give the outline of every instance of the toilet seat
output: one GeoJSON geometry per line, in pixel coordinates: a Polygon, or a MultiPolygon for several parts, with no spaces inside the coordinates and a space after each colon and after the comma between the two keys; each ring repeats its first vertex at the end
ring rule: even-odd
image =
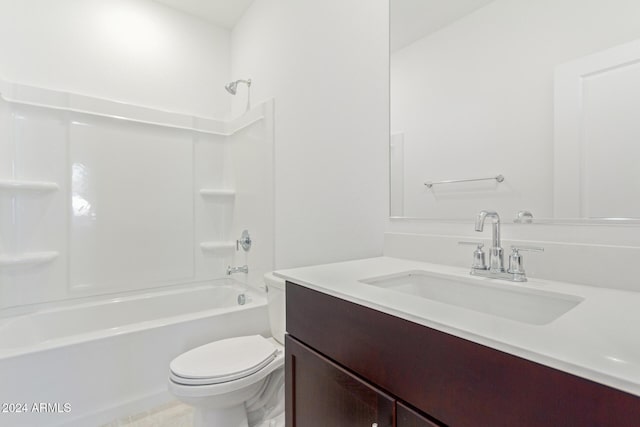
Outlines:
{"type": "Polygon", "coordinates": [[[182,377],[175,376],[172,372],[170,372],[168,384],[169,390],[172,394],[181,398],[203,398],[214,396],[219,396],[238,391],[258,383],[276,370],[284,368],[284,347],[271,337],[270,339],[266,340],[276,348],[275,358],[264,367],[252,374],[235,380],[221,383],[204,385],[188,385],[182,384],[176,381],[184,381],[182,377]]]}
{"type": "Polygon", "coordinates": [[[170,365],[170,378],[174,383],[189,386],[214,385],[238,380],[252,375],[268,366],[277,356],[278,349],[272,342],[259,335],[254,335],[220,340],[191,350],[175,358],[170,365]]]}

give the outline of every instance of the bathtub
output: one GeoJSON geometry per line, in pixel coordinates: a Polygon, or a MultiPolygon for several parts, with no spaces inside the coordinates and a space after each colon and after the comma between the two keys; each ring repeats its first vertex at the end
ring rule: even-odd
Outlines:
{"type": "Polygon", "coordinates": [[[172,399],[167,391],[166,382],[169,362],[182,352],[215,340],[239,335],[256,334],[269,335],[266,302],[263,292],[243,286],[229,278],[177,289],[156,291],[138,295],[90,301],[41,310],[30,314],[0,319],[0,426],[96,426],[124,416],[139,413],[172,399]]]}

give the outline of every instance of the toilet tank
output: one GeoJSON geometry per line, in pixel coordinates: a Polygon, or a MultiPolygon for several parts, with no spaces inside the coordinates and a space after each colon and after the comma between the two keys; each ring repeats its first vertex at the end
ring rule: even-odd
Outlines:
{"type": "Polygon", "coordinates": [[[271,273],[264,274],[264,281],[267,288],[267,292],[268,312],[271,332],[274,339],[284,345],[284,337],[286,328],[285,321],[285,281],[276,277],[271,273]]]}

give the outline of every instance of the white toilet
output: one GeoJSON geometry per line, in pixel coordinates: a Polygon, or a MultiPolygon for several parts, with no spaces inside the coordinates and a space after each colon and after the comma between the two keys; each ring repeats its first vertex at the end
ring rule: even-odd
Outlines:
{"type": "MultiPolygon", "coordinates": [[[[169,391],[179,400],[194,407],[194,427],[248,427],[248,414],[263,410],[266,402],[273,402],[281,392],[284,381],[285,290],[285,282],[268,273],[264,277],[267,288],[267,295],[270,326],[273,338],[265,338],[258,335],[238,337],[216,341],[193,349],[175,358],[170,364],[169,391]]],[[[280,402],[275,411],[282,409],[285,402],[280,402]]]]}

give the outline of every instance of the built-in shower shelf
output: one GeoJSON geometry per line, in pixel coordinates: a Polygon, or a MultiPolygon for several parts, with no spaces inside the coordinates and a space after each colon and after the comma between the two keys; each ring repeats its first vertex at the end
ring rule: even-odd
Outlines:
{"type": "Polygon", "coordinates": [[[201,189],[200,192],[201,196],[206,197],[235,197],[236,193],[235,190],[227,189],[201,189]]]}
{"type": "Polygon", "coordinates": [[[27,265],[33,265],[51,262],[59,256],[59,252],[32,252],[30,253],[26,253],[15,255],[0,254],[0,267],[5,267],[27,265]]]}
{"type": "Polygon", "coordinates": [[[232,241],[211,241],[207,242],[202,242],[200,245],[202,251],[214,251],[227,250],[231,250],[235,249],[236,243],[232,241]]]}
{"type": "Polygon", "coordinates": [[[19,192],[49,192],[59,190],[59,185],[53,182],[37,181],[11,180],[0,180],[0,191],[19,192]]]}

